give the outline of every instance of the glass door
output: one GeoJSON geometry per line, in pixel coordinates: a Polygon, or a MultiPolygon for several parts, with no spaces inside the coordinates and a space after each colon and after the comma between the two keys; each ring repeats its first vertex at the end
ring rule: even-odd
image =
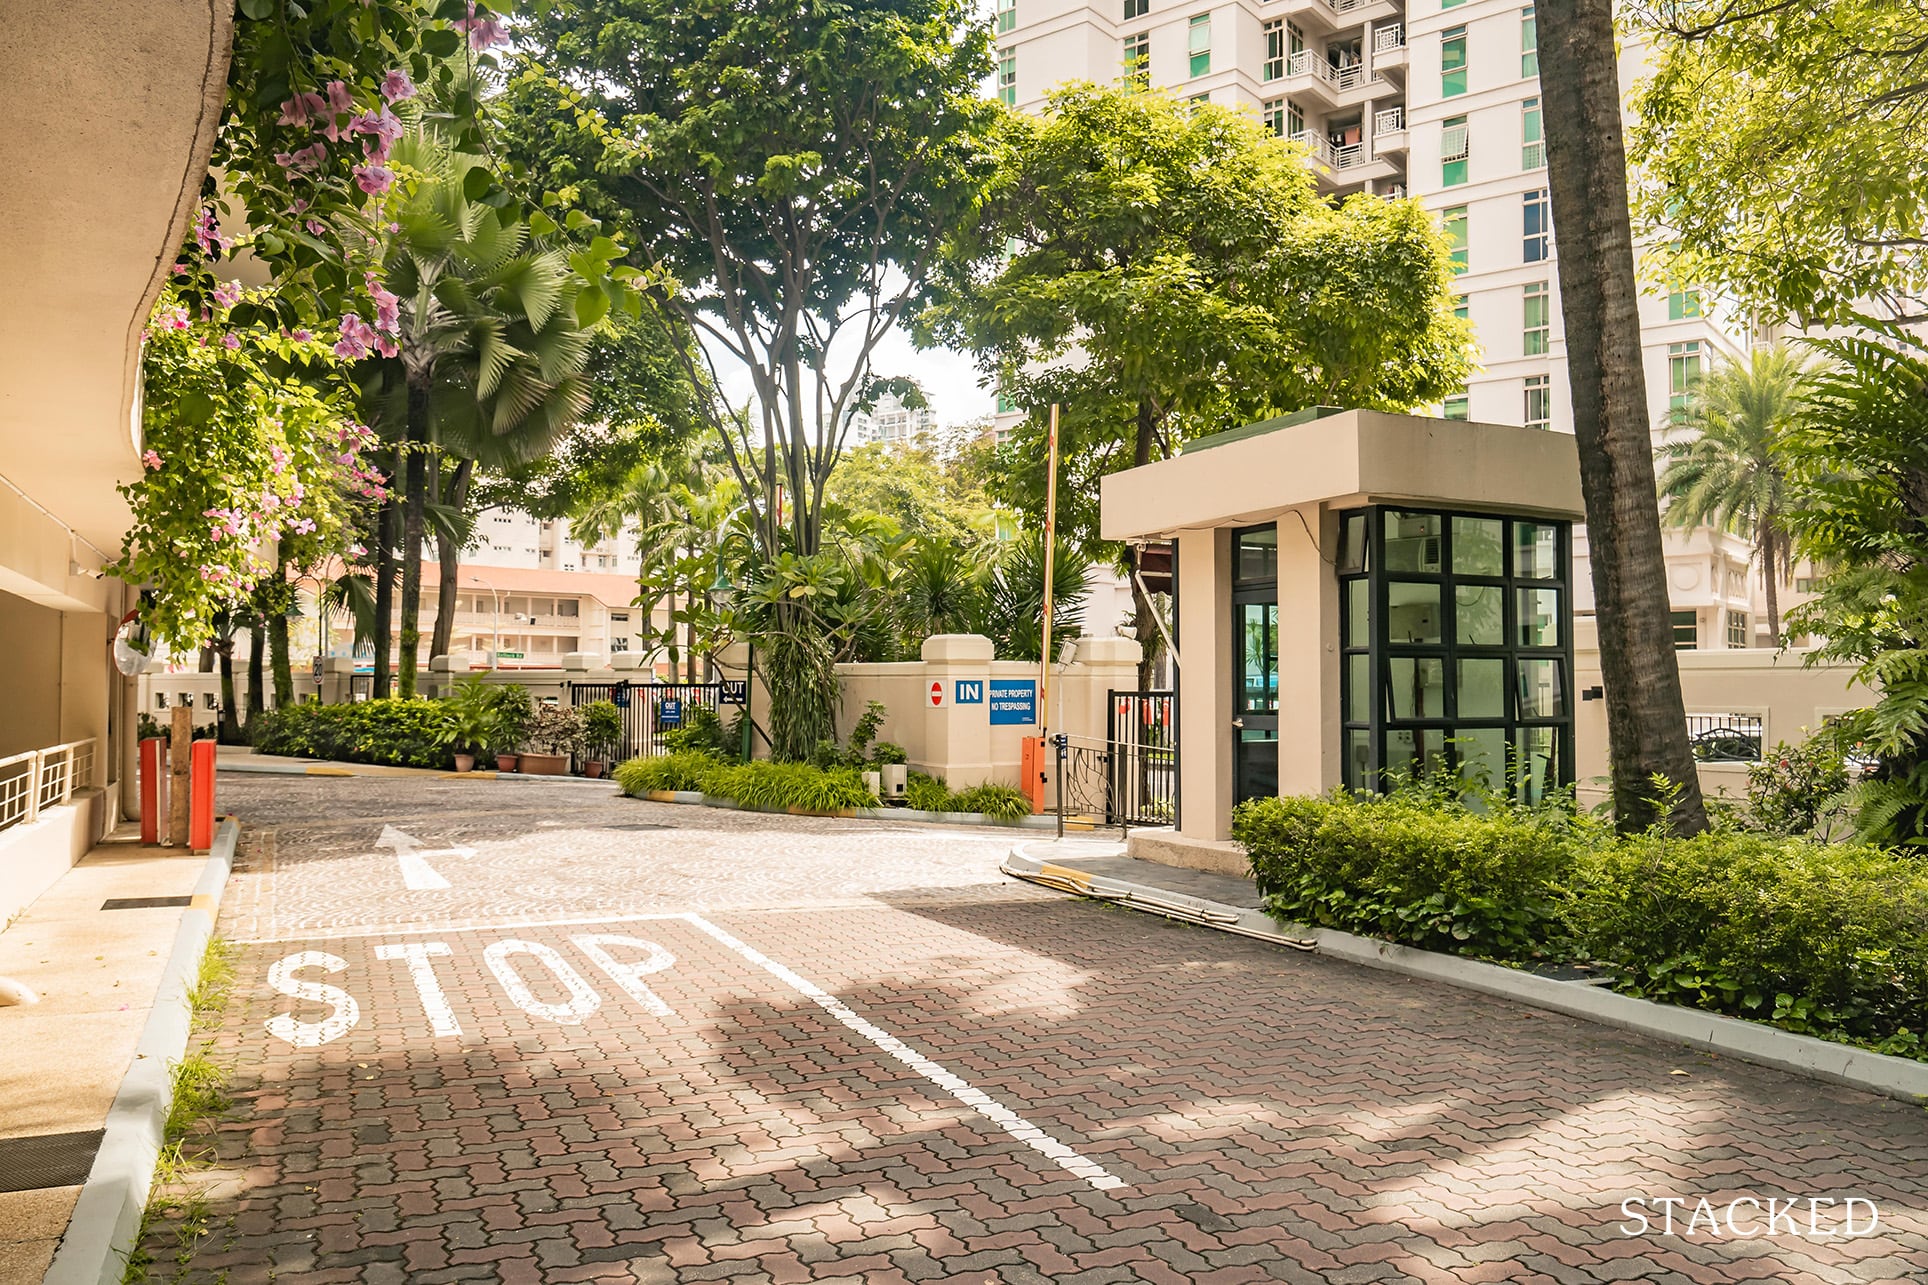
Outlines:
{"type": "Polygon", "coordinates": [[[1238,688],[1234,715],[1235,802],[1278,794],[1278,717],[1279,683],[1278,608],[1276,601],[1235,601],[1238,688]]]}

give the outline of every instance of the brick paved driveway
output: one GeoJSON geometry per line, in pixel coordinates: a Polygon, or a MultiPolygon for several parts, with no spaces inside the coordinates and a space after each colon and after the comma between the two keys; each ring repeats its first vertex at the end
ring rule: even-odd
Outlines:
{"type": "Polygon", "coordinates": [[[214,1044],[235,1068],[237,1107],[217,1133],[225,1180],[212,1190],[212,1230],[178,1261],[173,1227],[150,1235],[156,1277],[205,1281],[1501,1281],[1928,1281],[1928,1111],[1634,1039],[1557,1016],[1068,899],[996,875],[1002,843],[980,833],[740,815],[639,803],[580,787],[224,777],[225,802],[251,823],[221,926],[241,947],[241,984],[214,1044]],[[449,888],[407,891],[382,827],[404,831],[449,888]],[[1839,1203],[1873,1201],[1875,1232],[1844,1238],[1839,1203]],[[1702,1196],[1722,1221],[1685,1232],[1702,1196]],[[1660,1199],[1684,1199],[1666,1236],[1660,1199]],[[1652,1230],[1629,1237],[1631,1198],[1652,1230]]]}

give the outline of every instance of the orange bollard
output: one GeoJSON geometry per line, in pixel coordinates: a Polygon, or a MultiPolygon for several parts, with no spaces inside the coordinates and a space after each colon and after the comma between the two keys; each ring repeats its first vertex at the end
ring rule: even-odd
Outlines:
{"type": "Polygon", "coordinates": [[[1036,737],[1025,737],[1021,742],[1021,788],[1030,800],[1034,814],[1044,812],[1046,769],[1045,739],[1036,737]]]}
{"type": "Polygon", "coordinates": [[[159,778],[161,767],[161,747],[166,743],[163,738],[151,737],[139,741],[138,778],[141,836],[141,844],[151,846],[158,845],[161,808],[159,778]]]}
{"type": "Polygon", "coordinates": [[[214,827],[216,757],[216,742],[210,739],[194,741],[191,748],[190,785],[190,826],[189,847],[193,852],[211,851],[214,827]]]}

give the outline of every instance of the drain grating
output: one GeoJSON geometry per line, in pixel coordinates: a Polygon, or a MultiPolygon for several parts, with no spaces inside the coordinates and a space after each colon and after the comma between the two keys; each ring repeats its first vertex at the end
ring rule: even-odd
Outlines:
{"type": "Polygon", "coordinates": [[[181,908],[191,906],[192,896],[162,896],[158,897],[114,898],[104,901],[101,910],[116,910],[166,908],[181,908]]]}
{"type": "Polygon", "coordinates": [[[627,823],[611,825],[603,828],[622,831],[660,831],[674,828],[665,824],[643,823],[627,823]]]}
{"type": "Polygon", "coordinates": [[[0,1192],[16,1192],[77,1185],[86,1181],[104,1133],[103,1129],[22,1137],[0,1140],[0,1192]]]}

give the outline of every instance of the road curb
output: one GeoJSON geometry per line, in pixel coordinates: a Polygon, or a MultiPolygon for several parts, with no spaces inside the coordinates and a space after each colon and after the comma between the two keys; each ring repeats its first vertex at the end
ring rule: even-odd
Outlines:
{"type": "Polygon", "coordinates": [[[898,821],[954,826],[984,827],[1011,830],[1049,830],[1057,828],[1055,815],[1032,815],[1013,821],[996,820],[977,813],[938,812],[905,808],[869,808],[816,811],[802,809],[744,805],[731,799],[703,794],[699,791],[652,791],[637,795],[622,791],[625,796],[649,802],[706,807],[772,815],[787,815],[839,819],[898,821]]]}
{"type": "Polygon", "coordinates": [[[230,817],[220,823],[214,843],[181,922],[133,1059],[108,1113],[103,1139],[43,1285],[119,1285],[133,1249],[150,1190],[172,1096],[171,1069],[184,1055],[190,1037],[192,1016],[188,995],[195,984],[232,866],[240,824],[230,817]]]}
{"type": "Polygon", "coordinates": [[[1582,981],[1560,981],[1493,964],[1409,947],[1334,930],[1294,924],[1265,914],[1084,872],[1065,860],[1047,861],[1026,851],[1028,844],[1018,844],[1001,867],[1004,873],[1057,889],[1324,955],[1330,958],[1472,990],[1748,1062],[1913,1103],[1928,1103],[1928,1063],[1830,1042],[1731,1017],[1634,998],[1582,981]]]}

